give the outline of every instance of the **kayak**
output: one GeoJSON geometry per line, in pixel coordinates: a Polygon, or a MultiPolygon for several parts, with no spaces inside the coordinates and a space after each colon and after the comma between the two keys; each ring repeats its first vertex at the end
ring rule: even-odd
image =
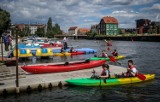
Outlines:
{"type": "MultiPolygon", "coordinates": [[[[110,59],[108,56],[107,58],[101,57],[92,57],[88,59],[91,60],[104,60],[109,61],[110,59]]],[[[114,58],[117,60],[122,59],[126,57],[122,55],[118,55],[120,56],[114,58]]]]}
{"type": "Polygon", "coordinates": [[[78,55],[85,54],[85,52],[81,51],[77,51],[75,52],[71,52],[71,55],[78,55]]]}
{"type": "Polygon", "coordinates": [[[33,74],[48,73],[63,72],[73,71],[78,70],[87,69],[100,66],[106,63],[106,61],[104,60],[91,61],[87,60],[88,61],[74,62],[70,63],[66,62],[65,64],[59,64],[43,65],[25,65],[20,67],[25,71],[33,74]]]}
{"type": "Polygon", "coordinates": [[[53,56],[71,56],[71,53],[65,52],[63,53],[54,53],[53,56]]]}
{"type": "Polygon", "coordinates": [[[63,44],[52,43],[54,44],[50,45],[52,44],[42,44],[44,45],[40,47],[42,48],[50,48],[59,47],[63,47],[63,44]]]}
{"type": "Polygon", "coordinates": [[[70,85],[83,86],[101,86],[99,85],[104,86],[108,86],[117,85],[130,84],[135,83],[142,82],[154,79],[155,78],[155,74],[147,74],[145,75],[146,79],[143,81],[141,80],[137,77],[120,78],[114,78],[106,79],[106,83],[104,83],[104,80],[100,79],[102,80],[98,79],[85,78],[71,79],[65,81],[70,85]]]}
{"type": "Polygon", "coordinates": [[[78,49],[74,49],[77,51],[81,51],[87,53],[96,53],[97,51],[97,50],[89,48],[80,48],[78,49]]]}

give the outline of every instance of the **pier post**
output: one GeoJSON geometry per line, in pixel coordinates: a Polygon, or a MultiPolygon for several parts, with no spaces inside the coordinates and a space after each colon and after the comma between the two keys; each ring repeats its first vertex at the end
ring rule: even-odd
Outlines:
{"type": "Polygon", "coordinates": [[[16,94],[19,94],[20,92],[20,88],[18,87],[16,87],[16,94]]]}

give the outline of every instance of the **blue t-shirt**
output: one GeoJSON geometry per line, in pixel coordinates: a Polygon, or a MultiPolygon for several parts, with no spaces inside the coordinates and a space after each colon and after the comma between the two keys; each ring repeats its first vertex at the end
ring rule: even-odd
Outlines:
{"type": "Polygon", "coordinates": [[[4,40],[5,42],[9,42],[8,37],[8,35],[6,35],[4,40]]]}
{"type": "Polygon", "coordinates": [[[109,74],[108,70],[106,70],[106,74],[109,74]]]}

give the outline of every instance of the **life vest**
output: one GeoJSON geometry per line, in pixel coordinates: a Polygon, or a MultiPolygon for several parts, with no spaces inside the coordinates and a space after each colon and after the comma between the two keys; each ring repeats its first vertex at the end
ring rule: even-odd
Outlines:
{"type": "Polygon", "coordinates": [[[115,56],[117,56],[117,52],[114,51],[112,54],[115,56]]]}
{"type": "Polygon", "coordinates": [[[105,57],[105,53],[103,51],[102,56],[103,57],[105,57]]]}
{"type": "MultiPolygon", "coordinates": [[[[107,75],[106,74],[106,70],[103,70],[101,74],[103,76],[107,75]]],[[[108,69],[108,73],[110,76],[110,71],[108,69]]]]}
{"type": "Polygon", "coordinates": [[[129,66],[130,70],[133,70],[131,69],[136,68],[136,70],[138,69],[134,66],[129,66]]]}
{"type": "Polygon", "coordinates": [[[129,67],[131,71],[134,67],[136,70],[136,74],[135,72],[136,76],[138,72],[136,67],[135,66],[131,66],[129,67]]]}

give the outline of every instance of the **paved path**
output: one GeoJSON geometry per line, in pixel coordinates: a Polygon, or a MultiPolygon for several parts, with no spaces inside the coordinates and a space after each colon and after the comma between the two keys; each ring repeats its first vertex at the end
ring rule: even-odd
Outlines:
{"type": "MultiPolygon", "coordinates": [[[[49,87],[49,84],[52,84],[52,86],[58,86],[59,82],[62,82],[62,85],[66,85],[65,80],[73,78],[86,77],[91,77],[93,69],[93,67],[92,69],[88,69],[75,71],[59,73],[40,74],[28,74],[27,71],[25,77],[23,77],[19,78],[19,85],[20,91],[26,91],[27,87],[30,86],[31,86],[32,89],[36,89],[40,83],[44,89],[45,88],[49,87]]],[[[15,81],[15,79],[11,79],[7,80],[3,80],[0,82],[5,84],[4,85],[0,85],[0,94],[2,94],[4,89],[5,89],[9,90],[9,93],[15,93],[16,86],[15,81]]],[[[111,74],[119,74],[117,73],[121,74],[122,72],[126,72],[126,68],[124,68],[117,66],[110,65],[110,70],[111,74]]],[[[94,69],[98,75],[99,74],[100,74],[102,70],[102,67],[98,67],[94,68],[94,69]]],[[[16,68],[17,67],[8,67],[8,69],[12,72],[14,69],[14,73],[16,68]]],[[[20,68],[19,70],[21,70],[20,68]]]]}

